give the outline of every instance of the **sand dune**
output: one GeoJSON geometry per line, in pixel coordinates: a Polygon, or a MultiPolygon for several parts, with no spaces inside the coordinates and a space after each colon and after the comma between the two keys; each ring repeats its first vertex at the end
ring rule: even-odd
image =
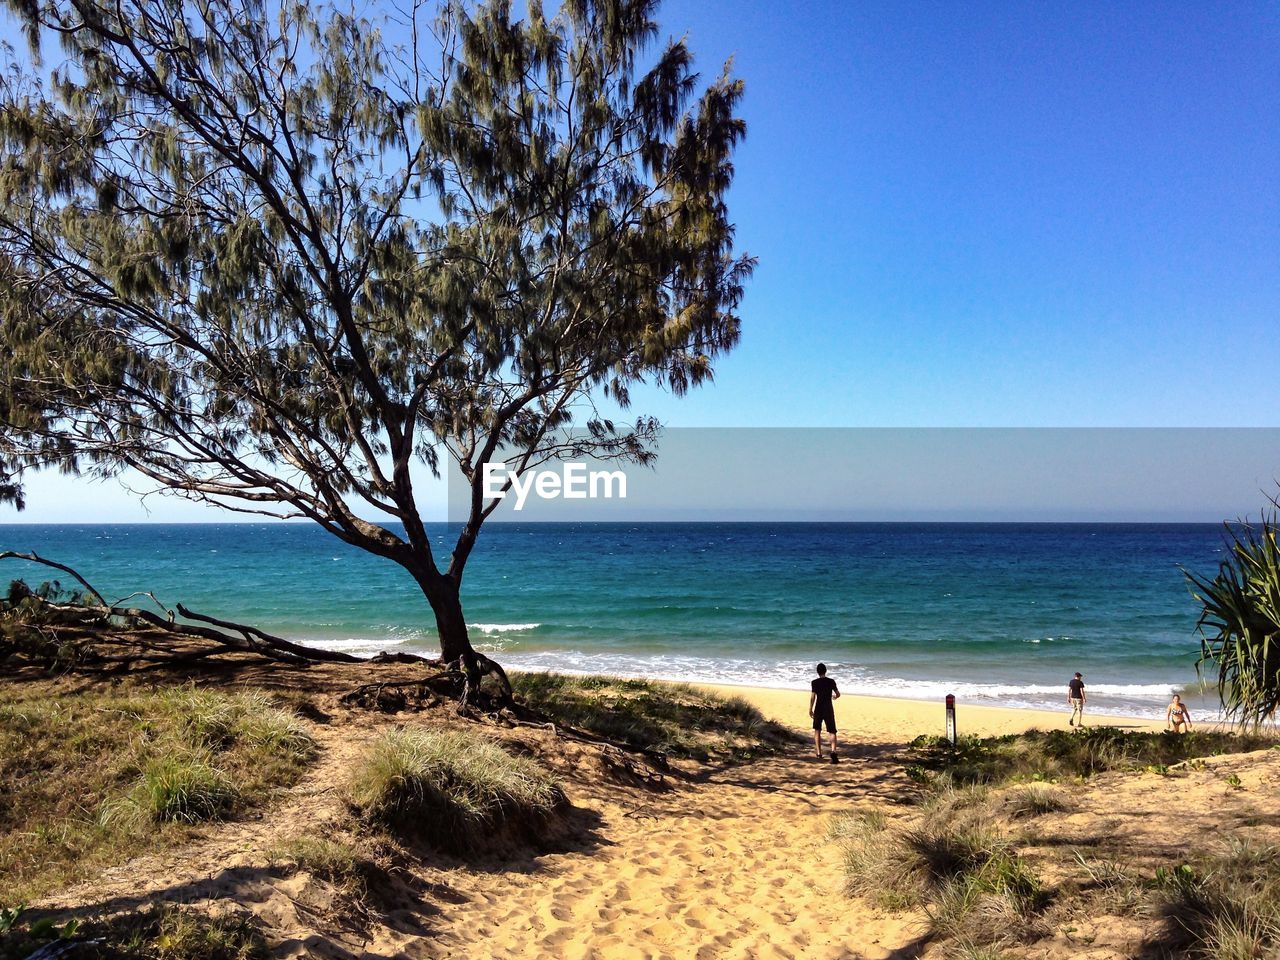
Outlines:
{"type": "MultiPolygon", "coordinates": [[[[599,802],[608,844],[590,852],[546,856],[530,874],[457,876],[455,884],[469,902],[450,914],[439,931],[441,956],[475,956],[479,951],[496,958],[868,958],[895,957],[921,933],[918,915],[886,916],[842,895],[842,867],[825,838],[831,817],[863,806],[901,801],[911,787],[894,755],[899,747],[922,733],[942,733],[943,705],[872,697],[844,697],[837,703],[845,746],[842,764],[818,763],[800,746],[793,756],[708,772],[695,782],[647,799],[637,811],[599,802]]],[[[960,705],[959,716],[962,730],[985,735],[1066,726],[1067,714],[960,705]]],[[[768,715],[803,731],[808,727],[807,692],[720,686],[718,692],[746,697],[768,715]]],[[[1156,727],[1154,721],[1125,720],[1123,726],[1156,727]]]]}
{"type": "MultiPolygon", "coordinates": [[[[523,729],[522,742],[563,775],[576,809],[574,831],[560,851],[516,859],[465,863],[432,856],[383,878],[370,906],[358,908],[306,874],[273,872],[270,853],[293,835],[340,833],[347,823],[339,788],[354,755],[387,718],[353,711],[315,728],[322,760],[264,820],[204,828],[185,849],[132,862],[83,887],[53,898],[45,906],[113,905],[126,910],[156,899],[179,900],[214,911],[247,906],[267,924],[278,957],[533,958],[864,958],[878,960],[916,956],[923,928],[919,914],[887,915],[843,894],[841,863],[825,837],[832,815],[904,802],[912,788],[897,756],[902,744],[921,733],[942,732],[942,705],[848,696],[838,702],[846,743],[841,764],[817,763],[802,739],[792,754],[736,766],[683,765],[660,786],[610,783],[602,774],[600,749],[559,739],[550,731],[523,729]]],[[[960,705],[961,730],[986,734],[1065,725],[1066,715],[960,705]]],[[[724,692],[748,697],[770,715],[808,733],[805,692],[726,688],[724,692]]],[[[1143,782],[1118,788],[1149,831],[1167,845],[1180,829],[1143,782]]],[[[1135,932],[1122,927],[1106,932],[1089,951],[1067,941],[1035,956],[1123,958],[1135,932]]],[[[1199,775],[1205,781],[1204,823],[1219,815],[1220,788],[1211,771],[1199,775]]],[[[1101,800],[1075,813],[1069,826],[1090,830],[1106,810],[1101,800]]],[[[1278,765],[1269,761],[1264,774],[1251,775],[1259,791],[1269,790],[1278,765]]],[[[1257,795],[1251,789],[1231,795],[1244,817],[1257,795]]]]}

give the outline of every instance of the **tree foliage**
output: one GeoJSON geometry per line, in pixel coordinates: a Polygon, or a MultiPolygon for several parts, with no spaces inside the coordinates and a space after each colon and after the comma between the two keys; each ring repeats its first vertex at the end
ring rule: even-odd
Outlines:
{"type": "Polygon", "coordinates": [[[1228,715],[1255,726],[1274,717],[1280,702],[1280,516],[1275,509],[1265,511],[1259,526],[1243,522],[1226,525],[1227,552],[1212,579],[1184,570],[1201,610],[1198,627],[1202,637],[1202,652],[1198,668],[1211,664],[1217,669],[1220,700],[1228,715]]]}
{"type": "Polygon", "coordinates": [[[23,470],[41,466],[105,476],[131,467],[163,489],[240,512],[310,519],[343,540],[395,561],[412,573],[434,608],[446,655],[470,652],[456,595],[480,525],[498,503],[483,497],[482,465],[500,453],[519,469],[571,454],[646,462],[652,455],[653,420],[616,423],[597,412],[601,396],[625,410],[633,386],[648,381],[681,393],[710,379],[713,360],[739,338],[738,303],[754,261],[736,252],[725,198],[744,125],[736,113],[743,86],[727,72],[703,85],[683,39],[658,46],[654,0],[568,0],[551,16],[533,1],[522,19],[502,0],[414,8],[378,22],[336,8],[245,0],[0,0],[20,19],[33,46],[30,64],[13,66],[0,83],[0,426],[1,496],[18,501],[23,470]],[[443,451],[471,485],[470,513],[448,559],[433,555],[411,469],[418,462],[436,470],[443,451]]]}

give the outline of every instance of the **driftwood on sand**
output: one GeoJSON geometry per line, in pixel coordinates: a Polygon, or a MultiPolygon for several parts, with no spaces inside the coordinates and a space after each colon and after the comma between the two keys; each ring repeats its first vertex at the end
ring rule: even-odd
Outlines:
{"type": "MultiPolygon", "coordinates": [[[[406,653],[382,654],[370,661],[347,653],[307,646],[273,635],[258,628],[194,611],[179,603],[170,608],[150,592],[137,592],[112,603],[76,569],[32,552],[0,551],[0,560],[15,559],[43,565],[69,576],[83,589],[75,596],[56,590],[35,590],[16,580],[2,604],[9,626],[0,637],[0,663],[16,653],[66,666],[125,670],[247,656],[298,666],[320,663],[348,663],[391,662],[413,664],[433,671],[426,676],[401,681],[360,684],[343,698],[350,704],[387,710],[433,695],[461,698],[464,703],[474,700],[480,691],[473,689],[465,665],[406,653]],[[140,598],[150,601],[155,610],[135,602],[140,598]]],[[[510,699],[510,682],[499,664],[477,653],[477,676],[495,676],[501,689],[500,700],[510,699]]]]}

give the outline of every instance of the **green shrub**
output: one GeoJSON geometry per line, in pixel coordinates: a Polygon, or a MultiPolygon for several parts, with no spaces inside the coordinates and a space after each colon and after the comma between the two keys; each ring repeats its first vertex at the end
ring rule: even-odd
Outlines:
{"type": "Polygon", "coordinates": [[[1167,767],[1194,758],[1249,751],[1275,746],[1276,738],[1268,735],[1196,731],[1183,735],[1126,731],[1107,727],[1095,727],[1080,731],[1035,731],[988,738],[962,737],[954,747],[943,737],[918,737],[909,747],[911,761],[907,771],[913,778],[928,785],[979,783],[998,784],[1013,781],[1058,780],[1080,778],[1111,770],[1138,770],[1167,767]]]}
{"type": "Polygon", "coordinates": [[[534,841],[566,799],[557,781],[532,759],[507,752],[496,742],[471,732],[400,728],[386,733],[376,741],[353,774],[348,789],[349,800],[361,819],[415,837],[450,852],[468,853],[511,834],[534,841]]]}

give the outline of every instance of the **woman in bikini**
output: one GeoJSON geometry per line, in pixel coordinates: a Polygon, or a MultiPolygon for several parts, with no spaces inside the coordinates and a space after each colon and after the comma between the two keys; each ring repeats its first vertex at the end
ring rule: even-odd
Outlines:
{"type": "Polygon", "coordinates": [[[1176,733],[1184,733],[1184,725],[1188,732],[1193,726],[1188,708],[1182,703],[1179,694],[1174,694],[1166,712],[1166,718],[1167,728],[1176,733]]]}

